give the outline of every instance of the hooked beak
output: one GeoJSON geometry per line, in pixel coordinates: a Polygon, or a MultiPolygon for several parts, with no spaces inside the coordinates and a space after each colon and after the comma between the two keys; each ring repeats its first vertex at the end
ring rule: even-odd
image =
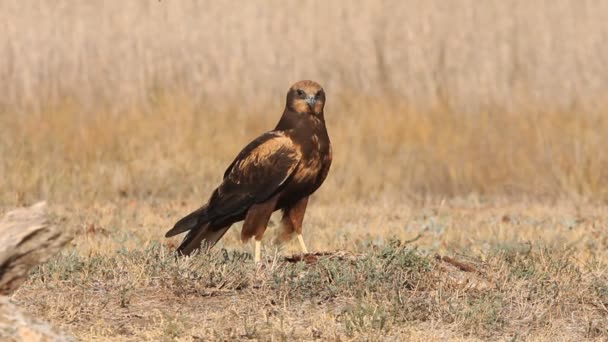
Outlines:
{"type": "Polygon", "coordinates": [[[314,95],[312,96],[308,96],[305,101],[308,105],[311,110],[314,110],[315,102],[316,104],[316,99],[314,95]]]}

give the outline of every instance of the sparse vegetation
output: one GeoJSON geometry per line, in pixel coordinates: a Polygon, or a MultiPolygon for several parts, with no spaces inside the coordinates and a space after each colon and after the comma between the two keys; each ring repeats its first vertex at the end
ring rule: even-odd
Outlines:
{"type": "Polygon", "coordinates": [[[399,246],[396,240],[381,246],[374,246],[365,254],[322,255],[315,263],[290,263],[275,259],[258,266],[246,261],[248,257],[241,253],[221,250],[187,259],[176,259],[166,246],[154,244],[142,249],[115,252],[102,256],[81,256],[68,252],[34,271],[29,282],[16,297],[20,304],[68,328],[82,338],[172,339],[196,336],[203,339],[257,338],[311,339],[344,336],[364,338],[415,336],[416,329],[428,329],[431,336],[461,336],[525,338],[534,337],[546,339],[601,336],[605,331],[606,276],[586,264],[579,266],[575,258],[561,249],[534,247],[525,252],[501,252],[479,255],[466,261],[470,271],[464,271],[455,264],[408,246],[399,246]],[[557,324],[563,327],[559,330],[547,329],[557,324]],[[440,331],[433,331],[433,326],[441,327],[440,331]]]}
{"type": "Polygon", "coordinates": [[[200,1],[105,1],[101,4],[69,1],[44,2],[8,0],[0,2],[0,80],[0,212],[46,198],[55,224],[77,232],[72,245],[48,263],[37,268],[12,299],[21,306],[85,340],[384,340],[559,340],[606,339],[608,335],[608,233],[608,137],[608,114],[604,105],[608,70],[603,57],[607,4],[569,0],[522,2],[371,1],[367,2],[272,1],[263,7],[256,3],[200,1]],[[334,163],[327,182],[313,198],[303,226],[308,248],[325,253],[310,263],[284,259],[298,248],[271,245],[278,221],[274,216],[264,244],[265,263],[254,266],[235,226],[212,253],[177,260],[172,253],[178,240],[161,237],[177,218],[202,203],[240,147],[274,125],[282,108],[286,86],[303,77],[318,80],[328,90],[327,121],[334,148],[334,163]]]}

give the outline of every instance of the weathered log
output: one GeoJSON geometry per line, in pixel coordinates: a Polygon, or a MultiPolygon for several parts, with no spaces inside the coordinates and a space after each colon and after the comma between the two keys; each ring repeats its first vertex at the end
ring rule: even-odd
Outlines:
{"type": "Polygon", "coordinates": [[[43,201],[30,207],[18,209],[7,213],[4,218],[0,220],[0,295],[9,295],[17,289],[25,280],[29,270],[37,265],[45,262],[58,252],[65,244],[71,240],[71,235],[49,224],[46,209],[46,205],[43,201]]]}
{"type": "Polygon", "coordinates": [[[59,332],[48,324],[24,314],[10,302],[9,298],[4,296],[14,292],[26,279],[29,270],[36,265],[46,262],[71,240],[72,235],[49,223],[45,203],[41,202],[30,207],[15,210],[8,213],[0,221],[0,341],[72,341],[73,338],[59,332]]]}

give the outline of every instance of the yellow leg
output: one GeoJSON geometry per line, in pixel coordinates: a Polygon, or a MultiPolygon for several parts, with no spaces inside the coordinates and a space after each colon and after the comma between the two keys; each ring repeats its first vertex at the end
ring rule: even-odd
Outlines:
{"type": "Polygon", "coordinates": [[[297,238],[299,243],[302,250],[302,253],[308,253],[308,250],[304,242],[303,238],[301,234],[297,234],[297,238]]]}
{"type": "Polygon", "coordinates": [[[256,263],[260,262],[261,246],[261,241],[254,239],[254,262],[256,263]]]}

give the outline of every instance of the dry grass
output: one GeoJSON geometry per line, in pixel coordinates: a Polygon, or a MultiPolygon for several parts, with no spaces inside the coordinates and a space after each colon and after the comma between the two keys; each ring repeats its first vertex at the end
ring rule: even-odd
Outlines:
{"type": "MultiPolygon", "coordinates": [[[[283,262],[281,256],[297,250],[294,242],[278,253],[270,243],[265,244],[265,262],[259,266],[252,264],[249,246],[242,247],[237,229],[231,230],[214,253],[176,260],[172,253],[176,240],[164,241],[161,234],[186,207],[180,202],[148,200],[140,202],[125,200],[106,205],[54,207],[55,222],[79,231],[74,246],[32,273],[31,278],[13,297],[18,304],[68,330],[83,340],[215,340],[238,339],[332,340],[353,339],[439,340],[477,339],[578,340],[585,338],[605,338],[608,333],[606,261],[608,257],[608,239],[605,233],[608,214],[604,207],[562,205],[544,206],[531,204],[475,205],[475,200],[446,202],[442,205],[414,208],[392,203],[370,207],[324,205],[315,203],[307,217],[305,237],[314,250],[347,250],[351,252],[323,258],[313,264],[283,262]],[[419,239],[408,244],[398,243],[419,235],[419,239]]],[[[270,228],[266,241],[270,242],[275,229],[270,228]]]]}
{"type": "Polygon", "coordinates": [[[118,193],[175,197],[190,192],[202,197],[217,180],[218,172],[247,141],[276,123],[287,86],[299,78],[320,80],[329,94],[327,116],[337,158],[326,193],[365,199],[382,193],[401,198],[464,195],[522,195],[599,200],[608,199],[608,157],[605,134],[608,129],[605,95],[608,76],[603,38],[608,32],[604,21],[608,8],[602,1],[469,2],[415,1],[364,2],[354,5],[344,2],[275,2],[262,7],[253,3],[201,1],[190,2],[104,1],[104,5],[65,1],[46,3],[8,0],[0,3],[0,22],[4,23],[0,46],[0,130],[0,202],[11,203],[43,197],[58,201],[112,198],[118,193]]]}
{"type": "Polygon", "coordinates": [[[605,63],[608,4],[597,0],[484,1],[466,0],[457,2],[409,0],[359,1],[291,1],[271,0],[263,3],[230,1],[135,1],[127,4],[119,0],[104,1],[103,5],[65,0],[43,3],[33,0],[5,0],[0,5],[0,21],[2,25],[0,72],[2,104],[11,107],[16,104],[44,110],[47,101],[63,102],[66,97],[89,110],[103,106],[113,109],[136,107],[147,101],[155,89],[176,89],[205,107],[226,107],[226,97],[242,101],[257,109],[276,103],[276,93],[284,93],[286,85],[299,78],[319,79],[333,96],[331,104],[338,104],[337,93],[378,96],[388,91],[412,104],[424,106],[448,99],[460,109],[476,109],[484,105],[499,105],[516,110],[521,104],[557,107],[604,105],[608,67],[605,63]]]}
{"type": "Polygon", "coordinates": [[[216,1],[52,2],[6,0],[0,4],[0,211],[41,199],[49,200],[57,223],[78,232],[72,248],[37,270],[14,300],[87,340],[296,339],[402,339],[417,340],[525,338],[532,340],[604,339],[608,334],[606,267],[608,263],[608,213],[604,207],[608,199],[608,114],[606,107],[608,68],[605,62],[608,6],[602,1],[393,1],[371,2],[271,1],[260,4],[216,1]],[[176,262],[170,253],[177,240],[164,241],[162,234],[177,218],[203,202],[241,146],[276,123],[288,85],[303,77],[320,81],[329,93],[326,113],[335,159],[328,181],[315,196],[305,220],[305,237],[312,250],[356,252],[345,260],[325,259],[314,265],[279,263],[279,255],[296,251],[290,244],[259,268],[244,260],[236,226],[221,243],[224,251],[176,262]],[[434,254],[466,262],[478,271],[462,271],[434,254]],[[400,247],[390,240],[406,241],[420,235],[417,241],[400,247]]]}
{"type": "MultiPolygon", "coordinates": [[[[397,200],[466,196],[472,193],[482,196],[532,197],[546,200],[570,198],[579,201],[606,201],[608,197],[608,154],[607,143],[608,116],[602,113],[538,112],[479,112],[475,114],[461,114],[442,108],[421,112],[398,105],[389,105],[371,100],[363,103],[353,102],[340,108],[331,105],[326,114],[335,153],[332,175],[318,196],[321,201],[334,201],[338,198],[368,201],[380,196],[397,200]]],[[[275,125],[281,109],[283,94],[277,94],[278,100],[267,113],[251,115],[249,111],[214,112],[193,108],[188,99],[166,96],[151,110],[126,112],[117,116],[102,112],[83,117],[64,109],[51,110],[39,115],[9,116],[2,118],[3,133],[0,139],[0,200],[8,205],[43,198],[57,202],[114,198],[120,196],[176,198],[193,196],[202,200],[219,181],[221,173],[242,146],[259,134],[275,125]]]]}

